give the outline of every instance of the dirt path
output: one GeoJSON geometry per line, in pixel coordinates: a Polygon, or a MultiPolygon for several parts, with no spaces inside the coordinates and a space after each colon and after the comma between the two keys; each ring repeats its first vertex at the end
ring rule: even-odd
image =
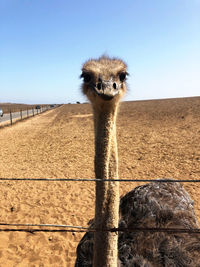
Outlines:
{"type": "MultiPolygon", "coordinates": [[[[200,178],[200,97],[188,99],[158,101],[126,102],[121,107],[118,123],[119,163],[120,178],[126,179],[130,178],[147,179],[166,177],[179,179],[186,178],[193,180],[200,178]]],[[[0,129],[0,177],[63,178],[94,178],[93,159],[94,151],[93,124],[90,105],[85,104],[80,105],[66,105],[13,126],[0,129]]],[[[52,182],[2,181],[0,189],[0,222],[15,223],[43,223],[77,225],[87,226],[87,222],[94,216],[94,184],[90,182],[52,182]]],[[[71,233],[36,233],[0,232],[0,266],[56,266],[60,267],[65,266],[69,267],[74,265],[76,247],[83,234],[71,233]]],[[[192,183],[184,185],[195,202],[196,213],[200,219],[200,210],[199,206],[200,200],[200,188],[198,184],[192,183]]],[[[120,194],[124,194],[132,189],[137,183],[121,183],[120,194]]]]}

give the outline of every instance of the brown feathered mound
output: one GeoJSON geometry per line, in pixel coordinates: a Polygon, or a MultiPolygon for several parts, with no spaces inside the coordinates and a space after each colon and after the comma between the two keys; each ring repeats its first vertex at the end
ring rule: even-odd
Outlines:
{"type": "MultiPolygon", "coordinates": [[[[137,187],[120,199],[120,216],[119,227],[128,228],[174,228],[185,229],[198,228],[198,224],[195,215],[193,207],[193,202],[186,191],[179,183],[167,182],[154,182],[137,187]]],[[[159,267],[163,266],[168,267],[195,267],[200,266],[200,238],[198,234],[178,233],[154,232],[131,232],[119,232],[118,247],[118,266],[134,267],[159,267]]],[[[92,267],[94,233],[89,232],[84,235],[77,248],[77,257],[75,267],[92,267]]]]}

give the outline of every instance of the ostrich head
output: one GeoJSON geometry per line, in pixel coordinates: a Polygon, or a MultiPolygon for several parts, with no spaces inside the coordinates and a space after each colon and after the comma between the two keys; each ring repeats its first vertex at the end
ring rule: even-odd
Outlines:
{"type": "Polygon", "coordinates": [[[85,94],[92,103],[94,105],[101,105],[99,104],[107,105],[112,103],[119,102],[120,98],[122,97],[126,90],[126,76],[128,75],[127,71],[127,67],[123,60],[103,56],[96,60],[92,59],[88,61],[83,65],[82,70],[81,78],[83,78],[83,82],[82,87],[83,94],[85,94]]]}

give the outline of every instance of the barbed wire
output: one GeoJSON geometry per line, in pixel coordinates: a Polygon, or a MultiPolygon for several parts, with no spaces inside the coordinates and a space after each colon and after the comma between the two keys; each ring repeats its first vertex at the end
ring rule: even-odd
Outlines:
{"type": "Polygon", "coordinates": [[[0,181],[51,181],[49,182],[58,181],[68,182],[72,181],[89,182],[103,182],[101,181],[108,182],[154,182],[163,183],[167,182],[172,183],[180,182],[187,183],[196,183],[200,182],[200,179],[193,180],[187,179],[174,179],[170,178],[164,179],[166,178],[150,179],[98,179],[80,178],[0,178],[0,181]]]}
{"type": "Polygon", "coordinates": [[[131,227],[123,228],[125,227],[111,228],[101,228],[103,229],[97,228],[78,226],[67,225],[47,224],[28,224],[22,223],[18,224],[12,223],[0,223],[1,226],[12,226],[19,227],[17,226],[24,227],[46,227],[61,228],[65,228],[63,229],[51,229],[31,228],[17,228],[19,229],[13,228],[1,228],[0,231],[9,231],[32,232],[30,233],[39,232],[73,232],[71,233],[78,232],[142,232],[155,232],[176,233],[183,233],[196,234],[200,234],[200,229],[196,228],[196,229],[189,228],[191,229],[177,228],[156,228],[152,227],[150,228],[142,227],[144,228],[131,227]]]}

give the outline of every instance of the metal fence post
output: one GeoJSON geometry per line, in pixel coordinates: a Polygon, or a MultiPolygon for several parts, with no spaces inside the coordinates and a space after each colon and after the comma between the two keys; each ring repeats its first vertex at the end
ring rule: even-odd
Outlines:
{"type": "Polygon", "coordinates": [[[32,111],[34,117],[34,108],[32,108],[32,111]]]}
{"type": "Polygon", "coordinates": [[[22,110],[20,110],[20,111],[21,121],[22,119],[22,110]]]}
{"type": "Polygon", "coordinates": [[[28,113],[28,107],[27,110],[27,119],[29,114],[28,113]]]}

